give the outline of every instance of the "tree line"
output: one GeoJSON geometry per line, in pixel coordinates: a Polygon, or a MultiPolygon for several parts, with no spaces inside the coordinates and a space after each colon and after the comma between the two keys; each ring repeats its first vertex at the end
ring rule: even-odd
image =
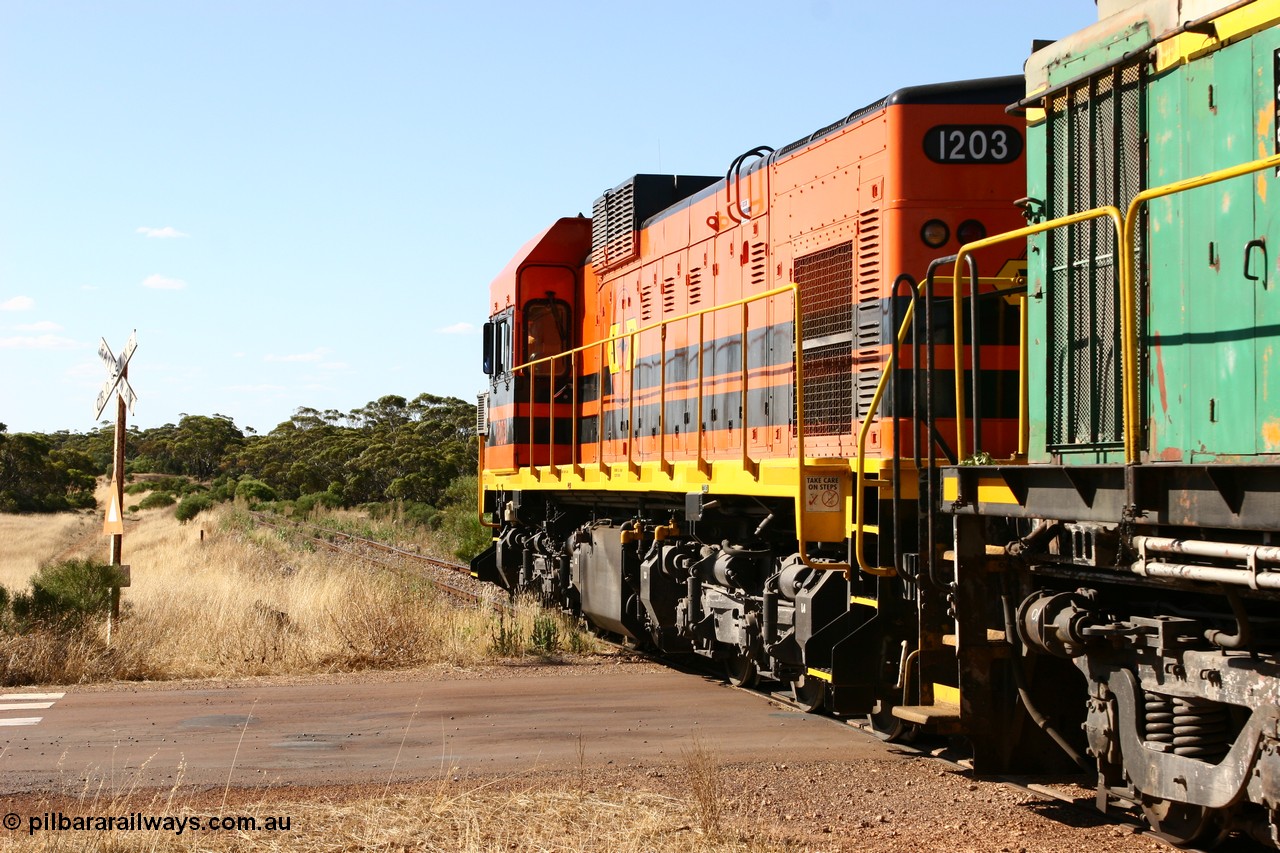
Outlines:
{"type": "MultiPolygon", "coordinates": [[[[397,500],[439,506],[452,482],[475,470],[476,446],[473,405],[457,398],[422,394],[412,399],[390,394],[347,413],[300,407],[291,418],[264,435],[241,429],[229,415],[181,415],[178,423],[147,429],[129,428],[126,440],[126,473],[186,476],[203,482],[224,483],[249,479],[262,483],[282,501],[323,494],[325,504],[348,506],[397,500]]],[[[94,478],[110,473],[114,448],[114,428],[108,424],[87,433],[12,434],[0,423],[0,512],[57,511],[94,506],[94,478]]]]}

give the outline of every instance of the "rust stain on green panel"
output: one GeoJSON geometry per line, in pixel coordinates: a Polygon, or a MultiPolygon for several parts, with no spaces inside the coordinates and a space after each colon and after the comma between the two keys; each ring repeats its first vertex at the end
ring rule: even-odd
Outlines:
{"type": "Polygon", "coordinates": [[[1262,424],[1261,434],[1263,439],[1266,452],[1273,452],[1280,451],[1280,419],[1272,419],[1262,424]]]}

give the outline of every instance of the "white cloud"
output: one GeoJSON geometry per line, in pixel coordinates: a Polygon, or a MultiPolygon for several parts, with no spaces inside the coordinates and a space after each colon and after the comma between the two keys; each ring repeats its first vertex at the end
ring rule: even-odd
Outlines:
{"type": "Polygon", "coordinates": [[[51,321],[40,321],[35,323],[18,325],[13,327],[16,331],[37,332],[54,332],[63,330],[63,326],[51,321]]]}
{"type": "Polygon", "coordinates": [[[476,331],[476,326],[467,322],[460,322],[437,330],[437,334],[458,335],[470,334],[476,331]]]}
{"type": "Polygon", "coordinates": [[[157,274],[153,274],[142,281],[143,286],[151,289],[166,290],[181,290],[187,288],[187,283],[180,279],[172,278],[157,274]]]}
{"type": "Polygon", "coordinates": [[[179,231],[171,226],[166,226],[157,228],[142,226],[136,229],[136,233],[142,234],[149,238],[159,238],[163,239],[184,238],[190,236],[189,234],[179,231]]]}
{"type": "Polygon", "coordinates": [[[72,339],[51,335],[40,335],[36,336],[24,336],[0,338],[0,349],[62,350],[76,349],[81,347],[80,343],[72,339]]]}
{"type": "Polygon", "coordinates": [[[35,301],[29,297],[25,296],[16,296],[0,303],[0,311],[22,311],[29,310],[35,306],[35,301]]]}
{"type": "Polygon", "coordinates": [[[267,354],[264,359],[266,362],[284,362],[288,363],[309,362],[321,362],[330,350],[322,347],[307,353],[286,354],[286,355],[267,354]]]}

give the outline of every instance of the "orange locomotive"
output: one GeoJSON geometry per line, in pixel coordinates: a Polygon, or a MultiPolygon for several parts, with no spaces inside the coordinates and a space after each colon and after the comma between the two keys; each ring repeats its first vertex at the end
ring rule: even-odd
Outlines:
{"type": "MultiPolygon", "coordinates": [[[[757,148],[734,159],[723,177],[637,175],[597,199],[591,217],[563,218],[525,246],[492,283],[483,354],[490,385],[480,403],[482,513],[495,534],[494,546],[473,562],[474,573],[513,590],[532,589],[582,614],[599,629],[671,652],[693,652],[724,661],[734,681],[776,680],[806,705],[893,724],[889,706],[902,701],[904,675],[924,623],[945,618],[945,603],[929,602],[914,574],[914,555],[932,536],[919,522],[916,497],[936,485],[932,461],[950,459],[955,430],[953,376],[931,366],[951,363],[950,275],[942,276],[929,311],[914,312],[914,294],[929,287],[930,261],[968,242],[1022,224],[1013,200],[1026,194],[1022,128],[1003,108],[1022,97],[1022,79],[1014,77],[905,88],[781,149],[757,148]]],[[[979,255],[972,285],[979,337],[966,412],[982,411],[983,450],[1003,457],[1015,452],[1018,432],[1018,312],[1010,303],[1024,263],[997,249],[979,255]]]]}

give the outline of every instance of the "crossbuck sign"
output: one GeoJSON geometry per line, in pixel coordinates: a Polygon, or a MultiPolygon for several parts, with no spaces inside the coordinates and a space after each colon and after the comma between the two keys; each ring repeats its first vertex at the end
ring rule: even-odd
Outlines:
{"type": "Polygon", "coordinates": [[[95,419],[99,419],[112,394],[118,389],[121,398],[133,414],[136,396],[127,379],[126,372],[129,361],[136,347],[136,329],[131,335],[119,357],[113,354],[105,338],[100,340],[98,354],[109,372],[109,377],[99,392],[95,405],[95,419]]]}

